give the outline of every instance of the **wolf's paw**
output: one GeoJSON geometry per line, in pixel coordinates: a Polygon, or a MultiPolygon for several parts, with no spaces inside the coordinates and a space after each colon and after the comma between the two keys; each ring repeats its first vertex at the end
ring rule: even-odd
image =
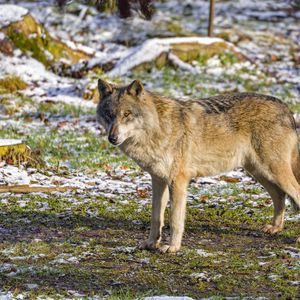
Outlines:
{"type": "Polygon", "coordinates": [[[300,237],[298,237],[296,241],[296,243],[300,244],[300,237]]]}
{"type": "Polygon", "coordinates": [[[282,229],[281,227],[268,224],[264,226],[262,230],[263,230],[263,232],[271,234],[275,234],[283,230],[282,229]]]}
{"type": "Polygon", "coordinates": [[[180,250],[180,246],[178,247],[179,246],[169,245],[164,245],[162,246],[158,248],[160,249],[158,249],[160,253],[174,253],[180,250]]]}
{"type": "Polygon", "coordinates": [[[154,250],[159,248],[159,241],[147,240],[145,241],[138,246],[139,249],[142,250],[154,250]]]}

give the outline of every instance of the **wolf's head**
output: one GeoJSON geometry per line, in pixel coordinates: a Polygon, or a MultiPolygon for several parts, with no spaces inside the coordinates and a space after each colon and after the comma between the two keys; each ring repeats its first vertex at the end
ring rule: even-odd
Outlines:
{"type": "Polygon", "coordinates": [[[98,88],[100,96],[99,102],[97,108],[97,119],[106,130],[109,142],[115,145],[120,145],[129,138],[133,137],[137,137],[145,132],[146,125],[152,122],[155,114],[153,108],[149,103],[146,92],[141,82],[135,79],[130,85],[121,87],[113,85],[100,79],[98,81],[98,88]]]}

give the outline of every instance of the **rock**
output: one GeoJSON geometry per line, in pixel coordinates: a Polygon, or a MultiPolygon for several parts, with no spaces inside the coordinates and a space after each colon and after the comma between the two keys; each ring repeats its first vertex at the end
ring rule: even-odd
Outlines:
{"type": "Polygon", "coordinates": [[[4,34],[10,43],[10,46],[7,43],[1,47],[9,50],[5,52],[11,52],[10,47],[12,44],[15,48],[19,48],[23,53],[30,53],[31,56],[41,62],[47,67],[49,67],[55,64],[67,65],[72,65],[84,60],[88,60],[92,55],[85,52],[73,49],[64,43],[52,37],[45,28],[32,17],[26,9],[16,5],[0,5],[0,33],[4,34]]]}

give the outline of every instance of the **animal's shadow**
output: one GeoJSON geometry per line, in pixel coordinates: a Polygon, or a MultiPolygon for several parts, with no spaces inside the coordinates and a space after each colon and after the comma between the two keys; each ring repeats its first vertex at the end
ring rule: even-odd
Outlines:
{"type": "MultiPolygon", "coordinates": [[[[11,243],[24,242],[30,242],[35,239],[50,241],[54,239],[61,239],[78,235],[78,229],[84,228],[79,236],[85,237],[101,235],[102,233],[107,232],[102,238],[102,240],[109,239],[109,234],[114,235],[115,231],[120,238],[120,243],[122,243],[123,237],[127,235],[138,243],[146,238],[149,232],[150,224],[150,219],[146,222],[138,222],[122,217],[113,218],[105,215],[93,216],[84,216],[76,214],[60,214],[37,212],[22,212],[14,211],[9,213],[2,212],[0,215],[0,242],[7,242],[11,243]]],[[[293,244],[295,238],[278,235],[273,236],[262,233],[259,227],[255,230],[241,225],[223,226],[212,225],[199,222],[199,224],[194,225],[187,224],[184,236],[183,243],[188,240],[188,243],[197,243],[197,239],[201,239],[203,233],[218,237],[227,235],[239,237],[249,237],[253,239],[254,245],[258,239],[262,240],[279,242],[285,244],[293,244]]],[[[170,230],[168,223],[163,227],[164,241],[169,234],[170,230]]]]}

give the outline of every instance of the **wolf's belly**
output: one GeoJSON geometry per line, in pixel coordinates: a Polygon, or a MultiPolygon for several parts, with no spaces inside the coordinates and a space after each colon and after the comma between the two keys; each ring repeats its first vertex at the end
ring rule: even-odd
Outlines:
{"type": "Polygon", "coordinates": [[[230,171],[238,167],[243,167],[245,159],[244,151],[242,151],[239,148],[238,150],[220,154],[206,154],[193,160],[190,166],[190,171],[193,177],[202,176],[213,176],[222,173],[230,171]]]}

